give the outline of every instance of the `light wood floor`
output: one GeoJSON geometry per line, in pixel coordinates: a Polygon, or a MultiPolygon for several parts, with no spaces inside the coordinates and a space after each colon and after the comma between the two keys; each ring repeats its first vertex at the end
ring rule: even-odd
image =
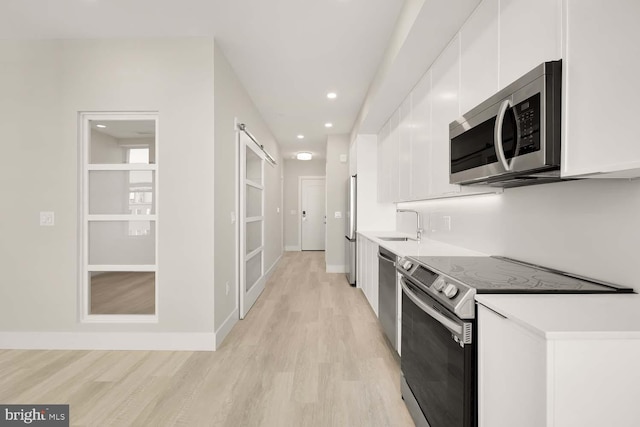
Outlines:
{"type": "Polygon", "coordinates": [[[0,351],[0,403],[69,403],[71,413],[71,425],[114,426],[335,426],[400,427],[414,426],[399,394],[399,365],[385,339],[374,315],[361,291],[348,286],[343,274],[324,274],[324,252],[291,252],[285,254],[262,295],[245,320],[239,321],[217,352],[77,351],[0,351]]]}

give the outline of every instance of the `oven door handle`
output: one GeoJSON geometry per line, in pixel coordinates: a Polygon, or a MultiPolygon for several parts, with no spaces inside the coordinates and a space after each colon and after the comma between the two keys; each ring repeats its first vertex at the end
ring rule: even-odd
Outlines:
{"type": "Polygon", "coordinates": [[[463,327],[460,325],[449,319],[433,308],[424,303],[405,283],[404,279],[401,279],[402,287],[403,291],[411,301],[419,307],[423,311],[430,316],[436,320],[448,329],[455,334],[459,335],[463,335],[463,327]]]}

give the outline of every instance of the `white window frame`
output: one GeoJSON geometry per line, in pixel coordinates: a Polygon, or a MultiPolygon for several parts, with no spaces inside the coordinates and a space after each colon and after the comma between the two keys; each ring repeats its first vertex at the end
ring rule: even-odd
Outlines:
{"type": "Polygon", "coordinates": [[[159,285],[158,246],[160,225],[159,220],[159,145],[159,112],[80,112],[79,117],[79,198],[78,202],[79,210],[79,256],[78,317],[81,323],[158,323],[159,317],[159,285]],[[155,264],[149,265],[90,265],[88,261],[88,230],[90,222],[107,221],[131,221],[152,221],[155,226],[155,264]],[[89,171],[154,171],[155,207],[155,214],[149,215],[115,214],[101,215],[89,214],[89,171]],[[155,120],[155,164],[89,164],[89,149],[91,130],[90,121],[113,121],[116,120],[155,120]],[[99,272],[119,271],[136,272],[155,272],[155,301],[154,305],[155,313],[151,315],[121,314],[90,314],[90,303],[89,274],[94,271],[99,272]]]}

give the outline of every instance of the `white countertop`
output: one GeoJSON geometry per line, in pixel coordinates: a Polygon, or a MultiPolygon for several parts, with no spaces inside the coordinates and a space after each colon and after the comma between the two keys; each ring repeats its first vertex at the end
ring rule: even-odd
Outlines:
{"type": "Polygon", "coordinates": [[[569,295],[547,294],[543,295],[519,294],[476,294],[476,301],[526,328],[536,334],[551,340],[582,339],[594,340],[601,339],[640,339],[640,294],[579,294],[569,295]]]}
{"type": "Polygon", "coordinates": [[[420,243],[415,240],[403,241],[388,241],[379,239],[379,237],[406,237],[415,239],[415,235],[396,231],[357,231],[361,235],[399,256],[488,256],[486,254],[425,238],[424,237],[420,243]]]}

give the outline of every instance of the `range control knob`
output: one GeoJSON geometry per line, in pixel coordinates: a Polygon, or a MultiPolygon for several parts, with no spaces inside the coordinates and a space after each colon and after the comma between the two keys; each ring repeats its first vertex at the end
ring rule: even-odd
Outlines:
{"type": "Polygon", "coordinates": [[[455,297],[456,296],[458,292],[458,288],[453,284],[447,284],[447,285],[443,292],[444,292],[445,296],[446,296],[451,299],[455,297]]]}
{"type": "Polygon", "coordinates": [[[442,291],[446,284],[443,278],[438,278],[433,284],[433,288],[437,291],[442,291]]]}
{"type": "Polygon", "coordinates": [[[411,269],[413,265],[409,260],[405,260],[402,264],[402,268],[407,271],[411,269]]]}

